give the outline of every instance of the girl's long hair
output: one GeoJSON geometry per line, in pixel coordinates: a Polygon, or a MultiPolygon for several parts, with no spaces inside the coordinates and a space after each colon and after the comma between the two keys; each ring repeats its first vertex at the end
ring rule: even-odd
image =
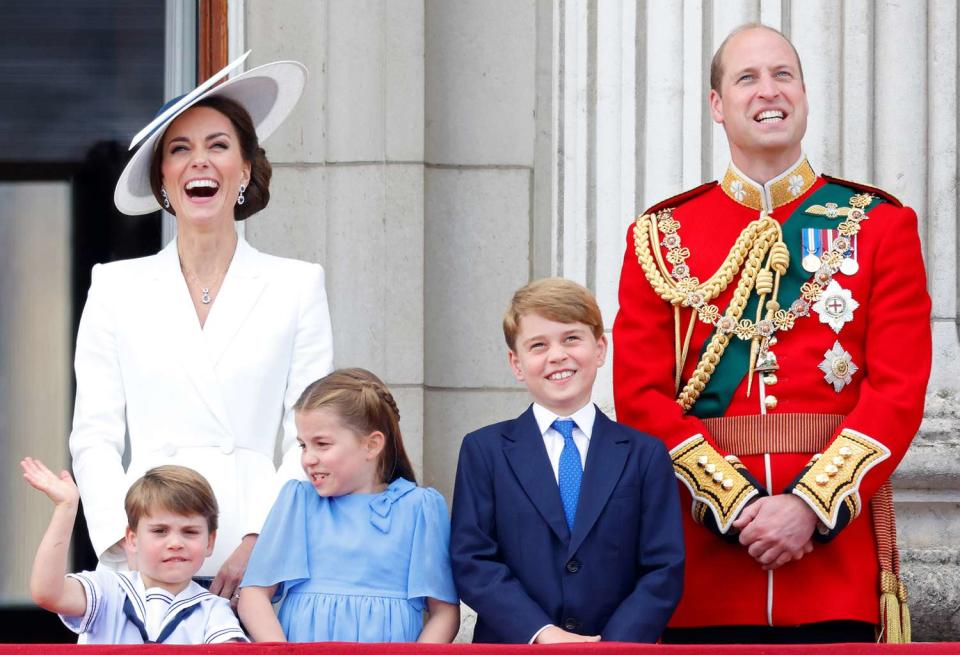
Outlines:
{"type": "Polygon", "coordinates": [[[367,435],[378,430],[385,435],[385,443],[378,462],[378,477],[387,484],[401,477],[416,483],[415,473],[403,445],[399,424],[399,410],[389,389],[376,375],[362,368],[348,368],[337,370],[309,385],[301,395],[294,407],[296,411],[308,411],[329,408],[335,412],[346,427],[361,435],[367,435]]]}

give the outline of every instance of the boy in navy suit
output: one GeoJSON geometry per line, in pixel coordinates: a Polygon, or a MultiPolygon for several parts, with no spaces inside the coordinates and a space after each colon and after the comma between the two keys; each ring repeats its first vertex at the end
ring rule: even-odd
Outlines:
{"type": "Polygon", "coordinates": [[[529,284],[516,292],[503,320],[510,366],[517,379],[525,384],[534,402],[520,417],[486,427],[465,436],[461,447],[452,510],[451,553],[455,580],[462,599],[478,612],[474,642],[549,643],[584,641],[656,642],[679,600],[683,584],[683,539],[677,489],[669,456],[661,441],[610,420],[589,401],[598,368],[604,364],[607,344],[599,308],[591,292],[574,282],[552,277],[529,284]]]}

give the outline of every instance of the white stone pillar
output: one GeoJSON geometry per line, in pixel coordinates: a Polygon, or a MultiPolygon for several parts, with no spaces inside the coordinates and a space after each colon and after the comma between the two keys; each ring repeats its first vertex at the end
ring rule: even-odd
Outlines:
{"type": "Polygon", "coordinates": [[[498,0],[479,3],[444,0],[426,0],[425,213],[425,479],[450,498],[461,438],[470,430],[518,415],[529,401],[509,371],[500,320],[513,292],[531,278],[531,242],[537,89],[538,5],[532,1],[498,0]]]}
{"type": "Polygon", "coordinates": [[[245,3],[246,47],[253,49],[250,66],[278,59],[299,59],[311,71],[305,94],[294,114],[265,145],[274,169],[269,208],[248,222],[247,237],[253,245],[268,252],[323,263],[333,326],[336,366],[364,366],[386,381],[398,401],[406,449],[421,477],[423,469],[423,349],[424,81],[424,0],[322,0],[308,3],[245,3]]]}

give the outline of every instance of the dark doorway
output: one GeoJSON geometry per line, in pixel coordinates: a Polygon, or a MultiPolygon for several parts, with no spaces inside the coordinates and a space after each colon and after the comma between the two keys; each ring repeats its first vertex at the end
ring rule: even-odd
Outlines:
{"type": "MultiPolygon", "coordinates": [[[[164,54],[165,2],[152,0],[4,0],[0,7],[0,135],[0,198],[14,199],[0,212],[0,253],[16,251],[19,256],[0,261],[0,292],[19,298],[36,324],[25,323],[23,311],[14,316],[0,304],[0,446],[6,455],[0,483],[5,492],[0,500],[0,517],[10,532],[22,535],[15,548],[8,549],[0,565],[0,640],[6,642],[72,642],[77,639],[56,617],[32,605],[23,583],[35,549],[52,509],[48,501],[21,480],[16,462],[25,455],[48,453],[68,464],[67,439],[73,400],[72,350],[93,264],[150,254],[161,248],[161,213],[139,217],[123,216],[113,206],[113,187],[128,157],[128,140],[151,118],[164,99],[164,54]],[[22,428],[23,402],[13,403],[15,393],[23,394],[34,383],[38,391],[25,397],[36,413],[49,412],[65,429],[33,434],[22,428]],[[40,363],[16,359],[30,348],[41,349],[48,333],[69,345],[50,361],[50,372],[36,371],[40,363]],[[31,246],[65,261],[25,257],[19,240],[25,224],[34,228],[31,246]],[[56,271],[64,271],[60,286],[44,281],[56,271]],[[48,292],[44,295],[23,292],[29,283],[48,292]],[[64,324],[60,330],[49,328],[54,314],[64,324]],[[63,214],[59,222],[52,222],[48,207],[63,214]],[[31,381],[15,377],[30,368],[31,381]],[[58,195],[62,200],[48,204],[48,194],[58,195]],[[41,244],[42,236],[58,244],[41,244]]],[[[89,569],[96,565],[81,514],[74,533],[72,570],[89,569]]]]}

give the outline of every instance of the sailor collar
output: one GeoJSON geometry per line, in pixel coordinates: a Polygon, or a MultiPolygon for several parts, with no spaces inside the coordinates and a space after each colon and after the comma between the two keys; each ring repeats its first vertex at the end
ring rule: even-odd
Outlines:
{"type": "Polygon", "coordinates": [[[816,175],[805,156],[801,155],[800,159],[783,173],[763,184],[750,179],[731,162],[721,182],[721,186],[726,195],[739,204],[755,210],[770,213],[775,209],[795,200],[811,188],[816,180],[816,175]]]}
{"type": "Polygon", "coordinates": [[[144,643],[161,643],[166,640],[176,627],[203,603],[216,597],[193,581],[176,596],[160,588],[145,589],[142,579],[137,572],[117,572],[117,582],[126,596],[124,603],[124,613],[130,621],[140,632],[144,643]],[[168,605],[157,626],[148,616],[147,603],[151,600],[161,600],[168,605]]]}

